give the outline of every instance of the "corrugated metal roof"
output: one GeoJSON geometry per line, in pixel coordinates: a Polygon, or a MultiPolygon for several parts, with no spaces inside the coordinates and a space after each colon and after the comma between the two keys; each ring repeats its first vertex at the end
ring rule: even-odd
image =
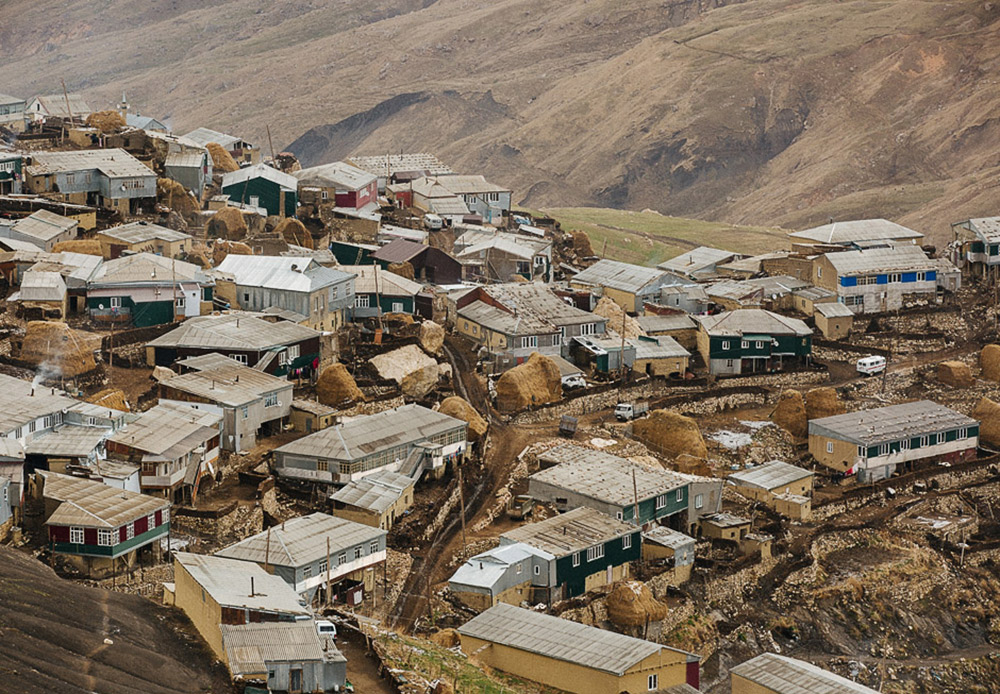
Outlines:
{"type": "Polygon", "coordinates": [[[731,336],[739,336],[747,334],[786,335],[807,336],[812,334],[812,330],[801,320],[787,317],[766,310],[749,308],[725,312],[715,315],[694,317],[710,335],[731,336]]]}
{"type": "Polygon", "coordinates": [[[647,641],[506,604],[501,602],[458,628],[459,634],[510,647],[620,676],[643,660],[664,650],[683,655],[688,662],[698,662],[698,656],[647,641]]]}
{"type": "Polygon", "coordinates": [[[827,318],[844,317],[854,317],[853,311],[845,305],[838,302],[823,302],[815,305],[814,310],[827,318]]]}
{"type": "Polygon", "coordinates": [[[663,494],[688,485],[690,480],[680,473],[644,466],[614,455],[572,444],[563,444],[538,456],[541,461],[558,464],[533,474],[529,479],[547,483],[604,502],[620,506],[633,505],[637,493],[640,501],[663,494]],[[633,486],[633,472],[635,481],[633,486]]]}
{"type": "Polygon", "coordinates": [[[863,445],[874,445],[953,429],[976,426],[978,421],[940,404],[927,400],[864,410],[811,420],[809,424],[809,434],[820,433],[826,436],[833,435],[841,439],[863,445]]]}
{"type": "Polygon", "coordinates": [[[868,272],[911,271],[930,270],[936,267],[934,260],[930,259],[919,246],[907,244],[887,247],[877,247],[828,253],[824,256],[836,270],[838,275],[849,275],[868,272]]]}
{"type": "Polygon", "coordinates": [[[643,541],[652,543],[673,549],[689,546],[693,546],[697,543],[694,538],[665,526],[655,525],[648,530],[642,532],[643,541]]]}
{"type": "Polygon", "coordinates": [[[166,169],[177,168],[193,168],[197,169],[205,165],[206,155],[205,151],[195,151],[187,150],[179,152],[172,152],[167,155],[165,159],[164,165],[166,169]]]}
{"type": "Polygon", "coordinates": [[[318,331],[289,321],[280,321],[273,323],[251,315],[224,314],[217,316],[202,316],[189,318],[177,328],[147,343],[149,347],[180,347],[210,349],[264,350],[296,343],[321,336],[318,331]]]}
{"type": "Polygon", "coordinates": [[[36,471],[44,480],[43,497],[61,502],[59,506],[46,522],[47,525],[73,526],[104,528],[116,528],[170,506],[170,502],[164,499],[115,488],[93,480],[64,475],[47,471],[36,471]]]}
{"type": "Polygon", "coordinates": [[[734,675],[745,679],[778,694],[877,694],[875,690],[829,672],[807,662],[771,653],[765,653],[731,668],[730,672],[734,675]]]}
{"type": "Polygon", "coordinates": [[[155,172],[123,149],[108,149],[50,152],[35,152],[31,153],[32,163],[26,170],[33,175],[41,175],[62,172],[72,172],[96,169],[108,177],[115,178],[157,177],[155,172]]]}
{"type": "Polygon", "coordinates": [[[355,275],[355,294],[372,294],[377,293],[387,296],[413,297],[423,290],[423,286],[414,281],[391,272],[385,271],[379,265],[342,265],[337,267],[344,272],[355,275]]]}
{"type": "MultiPolygon", "coordinates": [[[[514,543],[485,551],[470,558],[450,577],[449,582],[452,586],[469,586],[487,589],[492,587],[501,579],[512,564],[529,560],[533,555],[548,561],[554,559],[553,555],[526,544],[520,543],[514,543]]],[[[525,573],[526,581],[529,574],[525,573]]]]}
{"type": "Polygon", "coordinates": [[[660,280],[665,274],[662,269],[640,266],[607,259],[602,259],[573,277],[572,283],[600,287],[607,287],[631,293],[636,293],[648,286],[660,280]]]}
{"type": "Polygon", "coordinates": [[[679,255],[658,265],[659,269],[686,275],[692,275],[740,257],[740,254],[715,248],[702,246],[679,255]]]}
{"type": "Polygon", "coordinates": [[[65,424],[32,439],[25,447],[26,454],[35,455],[84,458],[92,455],[110,433],[110,429],[100,427],[65,424]]]}
{"type": "Polygon", "coordinates": [[[363,169],[347,163],[340,161],[302,169],[291,174],[298,182],[299,186],[307,186],[330,187],[354,191],[361,190],[376,180],[375,175],[363,169]]]}
{"type": "Polygon", "coordinates": [[[452,174],[452,170],[434,155],[427,153],[413,153],[411,154],[360,156],[350,156],[348,162],[377,176],[384,177],[397,173],[404,172],[425,171],[430,174],[435,175],[452,174]]]}
{"type": "Polygon", "coordinates": [[[90,284],[95,286],[132,285],[169,285],[182,282],[194,282],[205,285],[214,283],[198,265],[145,252],[141,252],[106,261],[97,268],[90,278],[90,284]]]}
{"type": "Polygon", "coordinates": [[[688,315],[684,314],[662,315],[647,314],[638,317],[638,321],[640,326],[646,333],[651,334],[670,331],[692,329],[696,329],[696,322],[688,315]]]}
{"type": "Polygon", "coordinates": [[[21,277],[20,301],[62,301],[67,291],[66,284],[61,275],[57,272],[29,270],[21,277]]]}
{"type": "Polygon", "coordinates": [[[703,516],[701,520],[702,522],[722,528],[736,527],[750,524],[751,520],[726,512],[721,512],[703,516]]]}
{"type": "Polygon", "coordinates": [[[117,431],[109,440],[119,443],[167,460],[175,460],[200,446],[213,437],[219,435],[222,415],[167,403],[151,408],[117,431]]]}
{"type": "Polygon", "coordinates": [[[524,336],[553,334],[560,331],[553,325],[530,313],[516,315],[481,301],[475,301],[459,309],[457,313],[459,317],[473,322],[487,329],[509,336],[524,336]]]}
{"type": "Polygon", "coordinates": [[[627,343],[635,347],[635,359],[639,360],[650,359],[658,359],[682,357],[689,357],[690,353],[673,338],[668,336],[661,336],[657,337],[645,337],[627,340],[627,343]]]}
{"type": "Polygon", "coordinates": [[[990,217],[986,218],[976,218],[970,219],[966,222],[971,226],[973,231],[986,243],[996,243],[1000,242],[1000,217],[990,217]]]}
{"type": "Polygon", "coordinates": [[[392,241],[374,252],[371,257],[383,261],[391,263],[400,263],[409,261],[427,250],[428,246],[401,238],[392,241]]]}
{"type": "Polygon", "coordinates": [[[274,450],[280,453],[324,459],[348,461],[367,456],[378,451],[411,443],[418,443],[456,428],[467,426],[465,422],[416,404],[408,404],[397,408],[370,415],[363,416],[323,430],[284,445],[274,450]]]}
{"type": "Polygon", "coordinates": [[[216,143],[228,150],[236,143],[243,142],[242,138],[222,133],[206,128],[198,128],[182,136],[204,147],[210,143],[216,143]]]}
{"type": "Polygon", "coordinates": [[[279,526],[275,526],[216,552],[215,556],[259,564],[269,563],[274,566],[297,567],[308,565],[328,556],[328,540],[330,554],[334,555],[341,551],[385,537],[387,533],[381,529],[322,513],[315,513],[290,519],[279,526]]]}
{"type": "Polygon", "coordinates": [[[346,662],[345,658],[329,639],[324,639],[325,648],[318,635],[315,620],[301,620],[293,622],[275,622],[239,625],[220,625],[228,666],[232,677],[266,675],[269,663],[346,662]]]}
{"type": "Polygon", "coordinates": [[[301,604],[295,591],[279,576],[268,573],[256,563],[207,555],[202,555],[185,552],[174,552],[174,558],[211,597],[221,606],[238,607],[294,615],[310,615],[309,610],[301,604]]]}
{"type": "Polygon", "coordinates": [[[174,242],[192,238],[190,235],[155,224],[142,221],[132,223],[114,227],[100,231],[98,234],[130,244],[141,243],[156,240],[174,242]]]}
{"type": "Polygon", "coordinates": [[[770,491],[777,488],[788,485],[813,475],[811,471],[780,461],[774,460],[747,470],[736,472],[729,475],[729,480],[734,482],[738,486],[754,487],[770,491]]]}
{"type": "Polygon", "coordinates": [[[0,432],[10,432],[29,422],[74,406],[78,403],[60,390],[40,386],[36,387],[30,382],[12,377],[5,374],[0,374],[0,432]]]}
{"type": "Polygon", "coordinates": [[[293,383],[258,370],[240,365],[233,366],[220,366],[176,376],[164,382],[165,386],[198,396],[210,401],[233,407],[252,403],[271,393],[287,390],[290,398],[293,383]]]}
{"type": "Polygon", "coordinates": [[[774,298],[787,295],[797,289],[805,288],[810,286],[810,282],[789,276],[771,276],[767,277],[744,280],[725,280],[714,283],[706,288],[707,296],[739,300],[757,294],[761,299],[774,298]]]}
{"type": "Polygon", "coordinates": [[[490,193],[511,193],[511,189],[489,182],[483,175],[469,175],[449,174],[451,175],[440,176],[437,180],[450,191],[457,195],[476,195],[490,193]]]}
{"type": "Polygon", "coordinates": [[[5,94],[0,94],[0,105],[10,105],[25,104],[26,100],[21,98],[5,94]]]}
{"type": "Polygon", "coordinates": [[[32,101],[36,99],[41,103],[45,115],[67,118],[71,115],[76,118],[86,117],[92,112],[80,93],[69,93],[69,94],[41,95],[34,97],[32,101]],[[67,111],[67,100],[69,103],[69,111],[67,111]]]}
{"type": "Polygon", "coordinates": [[[233,275],[238,286],[258,287],[285,291],[310,293],[349,280],[350,274],[337,269],[324,267],[310,257],[260,256],[248,256],[229,254],[216,268],[220,271],[233,275]]]}
{"type": "Polygon", "coordinates": [[[799,239],[832,244],[848,244],[859,241],[922,239],[923,234],[893,222],[881,218],[877,219],[857,220],[832,223],[789,234],[792,239],[799,239]]]}
{"type": "Polygon", "coordinates": [[[285,173],[265,164],[258,164],[230,172],[224,173],[221,187],[225,188],[254,179],[260,178],[270,181],[291,192],[297,191],[298,181],[294,176],[285,173]]]}
{"type": "Polygon", "coordinates": [[[300,410],[318,416],[324,416],[336,413],[337,409],[315,401],[300,399],[296,399],[292,401],[292,408],[300,410]]]}
{"type": "Polygon", "coordinates": [[[78,223],[76,219],[65,217],[41,208],[30,215],[15,222],[12,228],[19,233],[30,236],[43,242],[47,242],[61,235],[76,229],[78,223]]]}
{"type": "Polygon", "coordinates": [[[358,480],[353,480],[330,496],[333,501],[376,512],[382,514],[401,498],[406,489],[411,487],[415,484],[415,480],[405,475],[385,470],[379,470],[358,480]]]}
{"type": "Polygon", "coordinates": [[[598,333],[602,332],[608,318],[575,307],[554,293],[547,284],[534,283],[508,283],[487,285],[483,290],[518,316],[531,316],[555,327],[592,323],[600,325],[598,333]]]}
{"type": "Polygon", "coordinates": [[[615,519],[595,509],[581,507],[559,515],[537,522],[532,522],[501,534],[501,544],[521,542],[550,553],[557,558],[636,532],[638,527],[615,519]]]}

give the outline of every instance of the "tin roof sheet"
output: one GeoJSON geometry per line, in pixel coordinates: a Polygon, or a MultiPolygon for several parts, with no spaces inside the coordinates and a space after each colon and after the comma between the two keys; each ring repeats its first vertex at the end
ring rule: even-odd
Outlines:
{"type": "Polygon", "coordinates": [[[180,347],[210,349],[264,350],[291,344],[318,337],[320,333],[310,328],[288,321],[271,322],[251,315],[224,314],[217,316],[202,316],[189,318],[177,328],[147,343],[149,347],[180,347]]]}
{"type": "Polygon", "coordinates": [[[114,227],[100,231],[98,234],[130,244],[141,243],[156,240],[174,242],[192,238],[190,235],[148,222],[140,221],[114,227]]]}
{"type": "Polygon", "coordinates": [[[96,169],[110,178],[156,178],[155,172],[123,149],[107,149],[49,152],[32,152],[32,163],[27,169],[32,175],[41,175],[62,172],[72,172],[96,169]]]}
{"type": "Polygon", "coordinates": [[[34,438],[28,442],[25,448],[26,454],[33,455],[84,458],[92,455],[110,433],[110,429],[100,427],[65,424],[34,438]]]}
{"type": "Polygon", "coordinates": [[[905,272],[933,270],[937,268],[936,261],[928,257],[918,245],[899,245],[886,247],[828,253],[824,256],[836,270],[838,275],[852,275],[862,273],[889,272],[905,272]]]}
{"type": "Polygon", "coordinates": [[[485,292],[502,304],[518,317],[529,316],[555,327],[593,323],[603,327],[608,318],[575,307],[554,293],[547,284],[533,283],[509,283],[489,285],[483,288],[485,292]]]}
{"type": "Polygon", "coordinates": [[[346,161],[379,177],[385,177],[396,173],[407,172],[424,171],[433,175],[449,174],[453,173],[451,169],[434,155],[427,153],[402,154],[393,155],[352,156],[346,161]]]}
{"type": "Polygon", "coordinates": [[[29,270],[22,277],[19,295],[21,301],[62,301],[67,291],[66,284],[61,275],[57,272],[29,270]]]}
{"type": "Polygon", "coordinates": [[[771,653],[765,653],[731,668],[731,673],[778,694],[877,694],[875,690],[829,672],[807,662],[771,653]]]}
{"type": "Polygon", "coordinates": [[[233,145],[243,141],[242,138],[226,134],[206,128],[198,128],[182,136],[204,147],[213,142],[227,149],[231,149],[233,145]]]}
{"type": "Polygon", "coordinates": [[[256,401],[271,393],[287,390],[290,397],[292,386],[291,382],[252,368],[240,365],[220,366],[176,376],[163,382],[164,386],[201,397],[209,401],[231,406],[242,406],[256,401]]]}
{"type": "Polygon", "coordinates": [[[220,433],[221,414],[214,414],[191,408],[183,408],[167,404],[156,406],[143,413],[111,436],[109,440],[131,447],[149,454],[173,461],[192,451],[220,433]]]}
{"type": "Polygon", "coordinates": [[[848,244],[859,241],[882,240],[900,240],[919,239],[923,238],[923,234],[893,222],[880,218],[878,219],[856,220],[831,223],[796,232],[789,233],[789,238],[833,244],[848,244]]]}
{"type": "Polygon", "coordinates": [[[326,661],[347,662],[345,658],[329,639],[320,639],[315,620],[299,620],[294,622],[274,622],[234,625],[220,624],[227,663],[232,677],[260,675],[268,673],[268,663],[301,663],[326,661]]]}
{"type": "Polygon", "coordinates": [[[37,99],[40,103],[46,115],[67,118],[71,115],[76,118],[85,117],[92,112],[80,93],[70,93],[68,94],[44,95],[38,95],[31,100],[37,99]],[[69,103],[69,111],[67,111],[67,100],[69,103]]]}
{"type": "Polygon", "coordinates": [[[553,555],[526,544],[520,543],[507,544],[478,554],[465,561],[451,577],[448,582],[453,585],[477,587],[487,589],[495,585],[504,575],[510,565],[527,560],[534,556],[547,560],[554,559],[553,555]]]}
{"type": "Polygon", "coordinates": [[[389,296],[413,297],[423,290],[423,286],[414,281],[391,272],[385,271],[379,265],[342,265],[337,268],[344,272],[355,275],[355,294],[378,294],[389,296]]]}
{"type": "Polygon", "coordinates": [[[841,439],[863,445],[871,445],[905,439],[942,431],[979,425],[978,421],[952,409],[928,400],[906,403],[858,411],[811,420],[809,424],[809,434],[833,435],[841,439]]]}
{"type": "Polygon", "coordinates": [[[163,499],[111,487],[101,482],[45,471],[37,471],[44,478],[43,497],[61,502],[59,506],[46,522],[47,525],[73,526],[107,528],[117,528],[127,523],[169,507],[171,502],[163,499]]]}
{"type": "Polygon", "coordinates": [[[773,312],[760,309],[747,308],[730,311],[710,316],[696,316],[695,320],[701,324],[709,335],[732,336],[740,336],[748,334],[808,336],[812,334],[812,330],[801,320],[784,316],[773,312]]]}
{"type": "Polygon", "coordinates": [[[600,287],[607,287],[631,293],[636,293],[651,284],[661,279],[665,274],[662,269],[640,266],[607,259],[602,259],[573,277],[573,283],[600,287]]]}
{"type": "Polygon", "coordinates": [[[310,615],[309,610],[300,603],[298,595],[281,577],[268,573],[256,563],[225,558],[217,556],[196,554],[185,552],[174,552],[174,558],[211,597],[220,606],[237,607],[294,615],[310,615]]]}
{"type": "Polygon", "coordinates": [[[549,553],[556,557],[561,557],[625,535],[631,534],[639,530],[636,526],[615,519],[595,509],[581,507],[559,515],[537,522],[532,522],[501,534],[501,543],[506,544],[514,542],[521,542],[549,553]]]}
{"type": "Polygon", "coordinates": [[[99,266],[90,277],[90,284],[95,286],[132,285],[169,285],[184,282],[195,282],[199,284],[212,284],[211,280],[199,266],[186,262],[165,257],[146,252],[141,252],[106,261],[99,266]]]}
{"type": "Polygon", "coordinates": [[[43,242],[49,241],[61,235],[75,230],[78,223],[76,219],[62,216],[41,208],[30,215],[14,222],[13,229],[22,234],[28,235],[43,242]]]}
{"type": "Polygon", "coordinates": [[[682,547],[696,545],[696,540],[694,538],[665,526],[654,525],[653,527],[642,532],[643,541],[652,543],[673,549],[677,549],[682,547]]]}
{"type": "Polygon", "coordinates": [[[658,265],[659,269],[686,275],[693,275],[715,267],[716,266],[739,258],[740,254],[725,250],[702,246],[679,255],[658,265]]]}
{"type": "Polygon", "coordinates": [[[240,256],[229,254],[218,266],[218,270],[232,275],[237,285],[280,290],[285,291],[310,293],[349,280],[351,274],[337,269],[324,267],[310,257],[264,256],[240,256]]]}
{"type": "Polygon", "coordinates": [[[309,186],[328,187],[356,191],[364,188],[376,180],[375,175],[359,167],[339,161],[322,165],[302,169],[291,174],[298,182],[299,186],[309,186]]]}
{"type": "Polygon", "coordinates": [[[728,478],[738,486],[754,487],[770,491],[770,490],[786,486],[802,479],[813,476],[812,472],[803,468],[780,461],[774,460],[752,468],[730,474],[728,478]]]}
{"type": "Polygon", "coordinates": [[[297,191],[298,181],[294,176],[285,173],[265,164],[258,164],[230,172],[224,173],[221,187],[225,188],[259,178],[270,181],[291,192],[297,191]]]}
{"type": "Polygon", "coordinates": [[[843,317],[854,317],[854,312],[845,305],[838,302],[826,302],[815,304],[814,311],[828,318],[843,317]]]}
{"type": "Polygon", "coordinates": [[[696,322],[687,314],[658,315],[652,314],[647,314],[638,317],[638,321],[641,328],[649,334],[679,330],[696,329],[696,322]]]}
{"type": "Polygon", "coordinates": [[[411,487],[415,484],[415,480],[405,475],[385,470],[379,470],[358,480],[353,480],[329,497],[335,501],[382,514],[401,498],[406,489],[411,487]]]}
{"type": "Polygon", "coordinates": [[[987,218],[976,218],[970,219],[966,222],[971,226],[973,231],[986,243],[1000,243],[1000,217],[989,217],[987,218]]]}

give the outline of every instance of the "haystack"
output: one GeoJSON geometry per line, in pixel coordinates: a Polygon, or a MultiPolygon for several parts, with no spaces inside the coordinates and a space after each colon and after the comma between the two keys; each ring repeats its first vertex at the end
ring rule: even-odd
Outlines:
{"type": "Polygon", "coordinates": [[[990,344],[983,347],[980,357],[981,378],[995,382],[1000,382],[1000,345],[996,344],[990,344]]]}
{"type": "Polygon", "coordinates": [[[591,257],[595,255],[589,236],[585,232],[575,230],[568,233],[571,235],[573,249],[577,256],[582,258],[591,257]]]}
{"type": "Polygon", "coordinates": [[[1000,404],[988,398],[982,397],[970,415],[980,421],[980,440],[989,445],[995,447],[1000,447],[1000,404]]]}
{"type": "Polygon", "coordinates": [[[274,163],[275,167],[280,171],[291,174],[302,169],[302,167],[296,156],[289,152],[281,152],[276,155],[274,163]]]}
{"type": "Polygon", "coordinates": [[[21,360],[37,367],[42,366],[45,371],[67,378],[72,378],[93,371],[96,367],[93,350],[99,349],[101,344],[100,337],[90,333],[73,330],[64,323],[43,321],[31,321],[27,325],[20,356],[21,360]]]}
{"type": "Polygon", "coordinates": [[[175,211],[183,217],[188,218],[198,213],[200,207],[195,197],[181,184],[169,178],[157,178],[157,202],[175,211]]]}
{"type": "Polygon", "coordinates": [[[414,324],[415,322],[411,314],[396,312],[385,313],[383,317],[383,322],[393,324],[394,329],[399,329],[414,324]]]}
{"type": "Polygon", "coordinates": [[[430,640],[434,643],[445,648],[451,648],[460,644],[460,638],[458,632],[452,628],[445,628],[430,635],[430,640]]]}
{"type": "Polygon", "coordinates": [[[947,361],[939,363],[937,371],[937,379],[943,384],[958,388],[969,388],[975,385],[975,379],[968,365],[960,361],[947,361]]]}
{"type": "Polygon", "coordinates": [[[396,381],[405,396],[418,399],[424,397],[437,385],[439,373],[437,361],[428,356],[416,345],[408,345],[372,358],[368,361],[376,370],[381,378],[396,381]]]}
{"type": "Polygon", "coordinates": [[[418,336],[418,340],[421,347],[430,354],[440,354],[443,346],[445,336],[445,332],[443,327],[432,321],[425,321],[419,326],[418,336]]]}
{"type": "Polygon", "coordinates": [[[400,276],[411,280],[415,280],[415,272],[411,263],[405,261],[401,263],[390,263],[386,268],[388,272],[391,272],[400,276]]]}
{"type": "Polygon", "coordinates": [[[602,297],[592,312],[609,320],[606,327],[620,336],[623,328],[623,318],[624,316],[625,339],[634,339],[645,334],[641,328],[637,319],[627,315],[621,307],[608,297],[602,297]]]}
{"type": "Polygon", "coordinates": [[[217,240],[213,245],[212,250],[212,261],[217,267],[229,254],[240,255],[253,255],[253,251],[247,244],[236,241],[217,240]]]}
{"type": "Polygon", "coordinates": [[[53,247],[52,253],[69,252],[102,257],[103,254],[100,242],[95,239],[75,239],[56,243],[53,247]]]}
{"type": "Polygon", "coordinates": [[[207,143],[206,147],[212,159],[214,172],[223,174],[239,170],[239,166],[230,153],[217,143],[207,143]]]}
{"type": "Polygon", "coordinates": [[[703,460],[707,458],[709,452],[696,422],[690,418],[666,409],[652,411],[647,418],[636,420],[633,424],[633,432],[635,437],[650,445],[654,451],[669,458],[684,460],[696,459],[703,460]]]}
{"type": "Polygon", "coordinates": [[[486,434],[489,425],[476,410],[466,400],[459,396],[451,396],[441,402],[439,409],[441,413],[467,422],[469,438],[474,441],[479,440],[486,434]]]}
{"type": "Polygon", "coordinates": [[[88,115],[85,122],[87,126],[95,128],[99,130],[103,133],[114,133],[121,129],[127,127],[126,119],[117,111],[110,110],[94,112],[88,115]]]}
{"type": "Polygon", "coordinates": [[[241,211],[233,207],[226,207],[217,211],[210,219],[207,226],[207,233],[210,238],[219,238],[229,240],[241,240],[246,237],[248,228],[241,211]]]}
{"type": "Polygon", "coordinates": [[[313,240],[311,234],[299,220],[292,218],[285,218],[278,223],[274,228],[274,232],[280,236],[289,244],[301,246],[312,249],[313,245],[313,240]]]}
{"type": "Polygon", "coordinates": [[[561,398],[561,374],[555,363],[549,358],[536,352],[532,354],[526,362],[504,373],[496,383],[496,405],[502,412],[512,412],[524,409],[533,405],[539,405],[557,401],[561,398]]]}
{"type": "Polygon", "coordinates": [[[846,410],[835,389],[830,387],[819,387],[807,391],[805,398],[806,415],[808,420],[843,414],[846,410]]]}
{"type": "Polygon", "coordinates": [[[644,583],[637,581],[624,581],[615,585],[605,600],[605,607],[610,621],[618,627],[640,627],[652,622],[663,620],[668,615],[668,606],[655,599],[648,587],[644,583]]]}
{"type": "Polygon", "coordinates": [[[357,385],[353,377],[342,363],[337,363],[325,369],[319,376],[316,387],[317,396],[320,403],[330,406],[340,406],[364,400],[364,395],[357,385]]]}
{"type": "Polygon", "coordinates": [[[126,395],[122,390],[118,389],[109,388],[100,391],[87,398],[86,401],[99,406],[121,411],[130,411],[130,406],[127,400],[126,395]]]}
{"type": "Polygon", "coordinates": [[[805,439],[808,435],[808,421],[805,403],[801,391],[790,389],[782,392],[774,409],[771,413],[770,418],[773,422],[787,431],[796,439],[805,439]]]}

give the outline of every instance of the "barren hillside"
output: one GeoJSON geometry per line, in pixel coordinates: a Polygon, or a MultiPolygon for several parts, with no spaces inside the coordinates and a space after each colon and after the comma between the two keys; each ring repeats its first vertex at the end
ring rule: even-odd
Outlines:
{"type": "Polygon", "coordinates": [[[996,3],[924,0],[800,0],[595,0],[561,3],[548,0],[301,0],[276,4],[255,0],[231,0],[206,5],[183,0],[144,5],[115,0],[102,3],[10,0],[0,10],[0,52],[9,57],[0,90],[26,95],[59,88],[60,78],[99,107],[117,102],[123,89],[143,113],[169,117],[178,130],[204,125],[260,138],[269,123],[277,147],[292,149],[309,164],[362,151],[433,150],[462,170],[483,170],[516,189],[519,201],[535,207],[598,204],[745,224],[795,226],[860,215],[891,217],[943,240],[953,219],[996,212],[999,159],[992,145],[998,135],[996,75],[1000,8],[996,3]]]}

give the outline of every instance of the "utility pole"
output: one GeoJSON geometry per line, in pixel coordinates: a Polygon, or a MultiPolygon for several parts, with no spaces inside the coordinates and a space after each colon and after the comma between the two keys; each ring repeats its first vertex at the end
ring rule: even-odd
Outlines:
{"type": "Polygon", "coordinates": [[[632,471],[633,493],[634,494],[633,498],[634,502],[633,517],[636,526],[639,526],[639,509],[635,468],[633,465],[632,471]]]}
{"type": "MultiPolygon", "coordinates": [[[[268,140],[270,152],[271,152],[272,164],[276,165],[277,164],[270,132],[269,125],[266,125],[266,132],[268,140]]],[[[274,167],[277,168],[277,166],[274,167]]]]}
{"type": "Polygon", "coordinates": [[[463,478],[461,465],[457,462],[455,462],[458,472],[458,485],[460,500],[463,547],[463,551],[467,548],[466,528],[466,516],[464,498],[463,478]]]}
{"type": "MultiPolygon", "coordinates": [[[[69,119],[70,124],[72,124],[73,117],[69,99],[68,98],[68,94],[64,80],[61,80],[64,96],[67,114],[69,119]]],[[[62,135],[64,138],[67,132],[66,123],[64,118],[62,131],[62,135]]]]}
{"type": "Polygon", "coordinates": [[[328,536],[326,539],[326,597],[326,604],[328,607],[330,603],[331,583],[330,558],[330,539],[328,536]]]}

